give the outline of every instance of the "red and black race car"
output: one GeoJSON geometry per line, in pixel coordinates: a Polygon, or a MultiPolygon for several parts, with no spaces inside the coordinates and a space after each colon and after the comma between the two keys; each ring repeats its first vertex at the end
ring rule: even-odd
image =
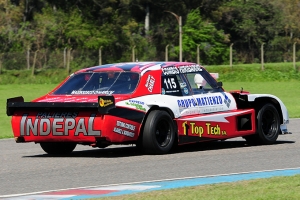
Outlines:
{"type": "Polygon", "coordinates": [[[44,151],[50,154],[60,154],[71,153],[77,144],[88,145],[103,148],[113,144],[135,144],[147,153],[158,154],[168,153],[174,145],[178,145],[206,141],[223,140],[236,137],[244,137],[248,143],[271,144],[277,140],[279,134],[288,133],[287,126],[289,119],[286,107],[278,97],[266,94],[252,94],[242,91],[226,92],[222,87],[222,82],[217,82],[215,78],[200,65],[187,62],[134,62],[126,63],[109,64],[83,69],[72,74],[51,92],[30,102],[24,102],[23,96],[7,99],[7,115],[12,117],[11,123],[16,142],[32,142],[39,143],[44,151]]]}

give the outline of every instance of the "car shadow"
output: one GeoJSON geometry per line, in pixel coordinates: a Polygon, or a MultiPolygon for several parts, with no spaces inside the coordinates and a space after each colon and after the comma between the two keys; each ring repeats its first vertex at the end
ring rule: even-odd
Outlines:
{"type": "MultiPolygon", "coordinates": [[[[115,146],[108,148],[100,149],[96,148],[92,148],[89,150],[75,150],[70,154],[63,155],[63,154],[58,155],[40,154],[38,155],[22,156],[26,158],[31,157],[83,157],[92,158],[90,157],[97,158],[113,158],[128,157],[148,155],[138,149],[135,145],[131,145],[118,147],[116,144],[115,146]]],[[[260,145],[249,145],[244,141],[233,141],[227,140],[225,141],[219,141],[205,142],[189,144],[184,145],[180,145],[172,149],[168,154],[173,154],[193,152],[207,151],[216,150],[228,149],[239,148],[244,148],[256,146],[260,145]]],[[[286,141],[280,140],[271,145],[278,145],[291,143],[295,143],[295,141],[286,141]]]]}
{"type": "MultiPolygon", "coordinates": [[[[200,143],[188,144],[176,147],[171,153],[182,153],[189,152],[204,151],[219,150],[226,149],[241,148],[245,148],[257,146],[265,146],[263,145],[251,145],[247,144],[247,142],[242,140],[240,141],[234,141],[227,140],[223,141],[217,141],[205,142],[198,144],[200,143]]],[[[295,143],[295,141],[285,141],[279,140],[281,141],[275,141],[277,142],[271,145],[278,145],[290,143],[295,143]]]]}

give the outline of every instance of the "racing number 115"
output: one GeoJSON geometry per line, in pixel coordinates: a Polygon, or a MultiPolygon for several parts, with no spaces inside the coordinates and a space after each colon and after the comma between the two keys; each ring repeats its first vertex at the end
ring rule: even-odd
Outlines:
{"type": "Polygon", "coordinates": [[[168,90],[169,88],[169,86],[171,90],[172,89],[177,88],[177,86],[174,78],[166,78],[164,79],[164,83],[166,86],[168,90]]]}

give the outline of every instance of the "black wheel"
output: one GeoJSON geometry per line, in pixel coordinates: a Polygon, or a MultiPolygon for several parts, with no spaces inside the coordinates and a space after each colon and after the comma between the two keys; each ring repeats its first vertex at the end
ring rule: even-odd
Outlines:
{"type": "Polygon", "coordinates": [[[41,148],[47,153],[50,154],[57,154],[55,155],[62,154],[68,154],[72,152],[75,148],[77,144],[76,143],[66,142],[44,142],[40,143],[41,148]]]}
{"type": "Polygon", "coordinates": [[[277,109],[271,104],[265,104],[258,110],[257,115],[257,130],[255,135],[247,136],[245,138],[248,143],[253,144],[273,144],[277,139],[280,132],[280,118],[277,109]]]}
{"type": "Polygon", "coordinates": [[[143,131],[143,138],[142,142],[144,151],[148,153],[155,154],[161,154],[168,153],[171,149],[174,143],[175,137],[175,127],[172,119],[168,113],[166,111],[154,110],[148,115],[143,131]]]}

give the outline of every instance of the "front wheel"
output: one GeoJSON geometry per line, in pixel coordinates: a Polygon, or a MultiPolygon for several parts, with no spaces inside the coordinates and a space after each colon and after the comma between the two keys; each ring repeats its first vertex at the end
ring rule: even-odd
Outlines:
{"type": "Polygon", "coordinates": [[[77,144],[76,143],[68,142],[41,142],[40,145],[41,147],[46,153],[51,154],[59,155],[60,154],[70,154],[75,148],[77,144]]]}
{"type": "Polygon", "coordinates": [[[253,144],[253,143],[266,145],[264,144],[271,144],[275,143],[277,139],[280,132],[280,118],[277,109],[271,104],[265,104],[258,110],[257,115],[257,128],[256,133],[255,135],[247,136],[245,138],[248,143],[253,144]]]}
{"type": "Polygon", "coordinates": [[[174,144],[175,138],[175,128],[174,123],[170,115],[165,111],[158,110],[154,110],[148,115],[143,131],[143,136],[142,140],[143,148],[147,153],[156,154],[162,154],[167,153],[170,151],[174,144]]]}

